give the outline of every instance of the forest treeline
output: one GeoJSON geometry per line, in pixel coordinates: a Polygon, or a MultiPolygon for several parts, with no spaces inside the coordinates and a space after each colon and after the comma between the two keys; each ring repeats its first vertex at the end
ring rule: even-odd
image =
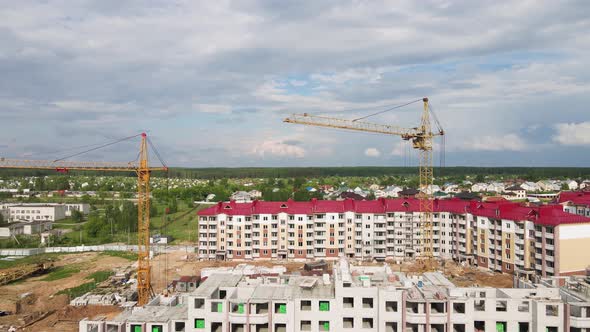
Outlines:
{"type": "MultiPolygon", "coordinates": [[[[168,176],[172,178],[192,178],[209,179],[232,178],[282,178],[305,177],[348,176],[368,177],[417,175],[417,167],[361,167],[283,167],[269,168],[259,167],[237,168],[169,168],[168,176]]],[[[570,178],[590,178],[590,168],[568,167],[448,167],[440,168],[436,167],[435,176],[495,175],[529,177],[534,178],[551,178],[555,177],[570,178]]],[[[32,176],[55,175],[55,172],[46,170],[0,169],[0,177],[23,176],[32,176]]],[[[93,172],[71,171],[72,175],[82,174],[105,175],[125,175],[125,173],[117,172],[93,172]]],[[[160,177],[166,177],[165,172],[154,172],[153,176],[160,177]]],[[[134,172],[129,172],[128,176],[135,176],[134,172]]]]}

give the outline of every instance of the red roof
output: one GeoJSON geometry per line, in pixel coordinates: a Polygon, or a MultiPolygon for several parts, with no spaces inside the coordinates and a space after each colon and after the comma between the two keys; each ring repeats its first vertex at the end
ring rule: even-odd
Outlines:
{"type": "MultiPolygon", "coordinates": [[[[298,202],[291,200],[281,202],[271,201],[255,201],[247,203],[221,202],[213,206],[198,212],[198,216],[213,216],[218,214],[237,215],[275,214],[283,212],[289,214],[304,214],[308,215],[322,213],[342,213],[346,212],[383,214],[397,212],[420,212],[419,200],[415,198],[406,198],[386,199],[382,198],[377,200],[365,201],[357,201],[350,199],[339,201],[313,200],[305,202],[298,202]]],[[[569,213],[564,211],[561,205],[526,206],[520,203],[505,201],[483,202],[473,200],[469,201],[457,199],[446,199],[442,200],[434,199],[434,212],[448,212],[458,214],[470,213],[477,216],[518,221],[529,220],[539,224],[556,226],[560,224],[579,223],[590,223],[590,218],[569,213]]],[[[587,199],[590,199],[590,195],[586,195],[587,199]]]]}
{"type": "Polygon", "coordinates": [[[562,203],[571,202],[576,205],[581,205],[590,206],[590,191],[562,191],[558,196],[557,202],[562,203]]]}

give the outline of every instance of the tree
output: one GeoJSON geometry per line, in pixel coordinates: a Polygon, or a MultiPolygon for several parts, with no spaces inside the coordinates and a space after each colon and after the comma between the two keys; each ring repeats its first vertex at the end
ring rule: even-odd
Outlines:
{"type": "Polygon", "coordinates": [[[89,215],[89,220],[85,225],[85,229],[89,237],[96,238],[104,237],[110,234],[109,230],[109,226],[97,213],[93,213],[89,215]]]}
{"type": "Polygon", "coordinates": [[[77,223],[78,223],[82,222],[84,218],[83,213],[78,210],[72,210],[71,215],[73,221],[77,223]]]}

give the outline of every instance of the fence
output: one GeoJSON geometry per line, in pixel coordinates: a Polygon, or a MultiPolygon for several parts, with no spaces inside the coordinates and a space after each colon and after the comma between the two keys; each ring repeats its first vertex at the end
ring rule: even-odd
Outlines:
{"type": "MultiPolygon", "coordinates": [[[[99,245],[87,246],[81,245],[83,246],[67,247],[53,247],[37,248],[15,249],[0,249],[0,256],[27,256],[46,253],[69,253],[90,252],[97,251],[95,252],[108,251],[131,251],[135,252],[139,250],[137,245],[99,245]]],[[[166,252],[170,252],[184,250],[192,253],[196,252],[197,247],[193,246],[175,246],[153,245],[149,247],[157,253],[166,252]]]]}

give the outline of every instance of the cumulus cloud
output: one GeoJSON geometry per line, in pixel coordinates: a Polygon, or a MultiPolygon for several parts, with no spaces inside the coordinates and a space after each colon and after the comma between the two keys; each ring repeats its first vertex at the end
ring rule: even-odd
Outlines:
{"type": "Polygon", "coordinates": [[[526,149],[527,145],[525,141],[516,134],[508,134],[503,136],[492,136],[488,135],[480,136],[476,136],[472,138],[465,141],[461,147],[465,150],[476,151],[522,151],[526,149]]]}
{"type": "Polygon", "coordinates": [[[305,157],[306,153],[305,149],[299,146],[287,144],[281,141],[265,141],[258,145],[253,148],[252,153],[261,157],[269,156],[282,157],[302,158],[305,157]]]}
{"type": "Polygon", "coordinates": [[[365,155],[369,157],[378,157],[382,154],[381,153],[377,148],[367,148],[364,152],[365,155]]]}
{"type": "MultiPolygon", "coordinates": [[[[96,135],[123,136],[145,129],[153,131],[160,150],[172,165],[192,166],[291,165],[296,161],[282,162],[278,157],[295,156],[301,165],[349,165],[364,161],[357,154],[367,146],[376,146],[385,151],[381,136],[341,134],[319,130],[295,137],[301,144],[287,141],[299,129],[281,126],[281,119],[291,112],[321,113],[351,119],[428,95],[447,133],[448,162],[458,164],[478,160],[477,151],[527,151],[527,142],[543,140],[548,148],[536,156],[540,161],[555,155],[560,143],[581,141],[558,131],[554,138],[542,131],[566,120],[575,124],[587,121],[585,105],[590,101],[589,35],[579,33],[588,23],[589,1],[561,2],[557,1],[453,2],[431,1],[428,6],[410,1],[395,3],[346,1],[195,1],[174,2],[156,0],[145,3],[112,1],[50,2],[24,0],[0,7],[0,123],[0,143],[19,137],[19,146],[0,147],[2,155],[17,155],[24,145],[38,150],[39,136],[49,146],[64,146],[68,135],[76,133],[76,145],[97,143],[96,135]],[[208,146],[217,147],[204,157],[186,157],[208,146]],[[510,135],[482,135],[482,127],[486,133],[519,133],[510,135]],[[532,119],[540,130],[528,130],[532,119]],[[190,139],[193,145],[177,145],[190,139]],[[328,142],[325,137],[338,138],[328,142]]],[[[420,106],[380,115],[371,122],[413,127],[420,123],[420,106]]],[[[560,161],[586,165],[582,155],[573,153],[560,161]]],[[[403,146],[393,146],[393,156],[403,156],[403,146]]],[[[507,154],[505,165],[522,163],[507,154]]],[[[374,161],[387,164],[386,157],[374,161]]]]}
{"type": "Polygon", "coordinates": [[[555,125],[556,133],[553,137],[554,141],[560,144],[567,145],[590,145],[590,122],[583,122],[579,123],[560,123],[555,125]]]}

